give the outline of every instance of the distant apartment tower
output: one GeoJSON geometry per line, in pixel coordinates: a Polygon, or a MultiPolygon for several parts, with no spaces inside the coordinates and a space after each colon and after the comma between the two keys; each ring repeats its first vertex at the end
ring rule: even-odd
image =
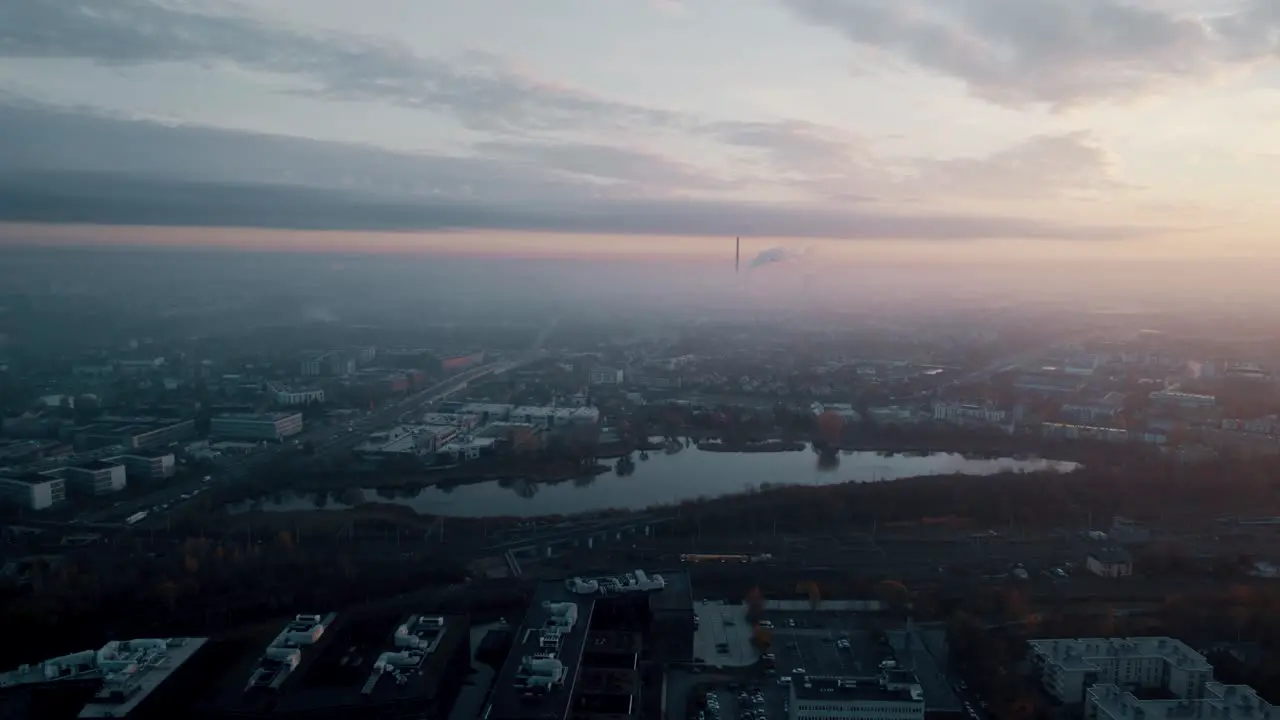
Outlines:
{"type": "Polygon", "coordinates": [[[355,359],[339,353],[335,353],[329,356],[329,373],[334,376],[339,377],[349,376],[355,374],[356,370],[356,363],[355,359]]]}
{"type": "Polygon", "coordinates": [[[300,433],[303,428],[303,416],[299,413],[280,412],[261,414],[244,414],[238,413],[215,416],[211,421],[210,434],[221,439],[255,441],[271,441],[276,442],[300,433]]]}
{"type": "Polygon", "coordinates": [[[590,370],[589,381],[591,385],[619,385],[623,383],[625,375],[624,370],[610,367],[597,367],[590,370]]]}
{"type": "Polygon", "coordinates": [[[66,497],[66,481],[59,476],[43,473],[31,473],[10,475],[0,472],[0,500],[32,510],[43,510],[65,501],[66,497]]]}
{"type": "Polygon", "coordinates": [[[317,377],[323,374],[326,367],[328,356],[327,354],[319,354],[307,357],[301,362],[300,374],[305,377],[317,377]]]}
{"type": "Polygon", "coordinates": [[[72,489],[91,495],[104,495],[124,490],[127,480],[127,471],[123,464],[106,460],[95,460],[81,465],[67,467],[62,470],[62,474],[72,489]]]}

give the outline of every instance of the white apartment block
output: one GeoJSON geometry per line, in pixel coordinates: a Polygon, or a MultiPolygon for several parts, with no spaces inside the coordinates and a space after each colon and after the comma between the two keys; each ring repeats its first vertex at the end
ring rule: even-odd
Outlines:
{"type": "Polygon", "coordinates": [[[1045,690],[1065,704],[1084,703],[1088,689],[1096,685],[1118,685],[1130,687],[1162,688],[1183,699],[1198,699],[1204,696],[1205,685],[1212,680],[1212,667],[1205,658],[1181,641],[1166,637],[1138,637],[1134,638],[1099,638],[1034,640],[1029,642],[1033,665],[1038,668],[1045,690]]]}
{"type": "Polygon", "coordinates": [[[276,404],[287,407],[305,406],[314,403],[323,403],[325,399],[324,389],[291,390],[277,387],[273,392],[276,404]]]}
{"type": "Polygon", "coordinates": [[[934,420],[956,424],[970,424],[975,423],[998,424],[1007,422],[1010,415],[1008,411],[993,407],[985,404],[953,402],[939,402],[934,404],[933,408],[934,420]]]}
{"type": "Polygon", "coordinates": [[[589,377],[589,382],[593,385],[615,385],[622,384],[624,380],[624,371],[620,369],[605,367],[599,367],[591,369],[589,377]]]}
{"type": "Polygon", "coordinates": [[[1261,697],[1250,687],[1242,685],[1226,685],[1216,682],[1207,682],[1204,687],[1204,695],[1201,699],[1143,700],[1114,684],[1096,685],[1088,689],[1084,709],[1084,720],[1274,720],[1280,716],[1275,707],[1261,697]]]}
{"type": "Polygon", "coordinates": [[[915,683],[893,682],[886,678],[822,678],[801,676],[793,678],[790,689],[789,720],[924,720],[925,704],[921,687],[915,683]]]}

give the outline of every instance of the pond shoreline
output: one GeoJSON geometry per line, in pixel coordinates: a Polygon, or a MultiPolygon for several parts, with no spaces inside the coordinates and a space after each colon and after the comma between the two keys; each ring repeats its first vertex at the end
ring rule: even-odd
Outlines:
{"type": "Polygon", "coordinates": [[[728,497],[767,488],[808,487],[890,481],[913,477],[954,474],[976,476],[1009,473],[1069,472],[1079,467],[1076,463],[1038,458],[968,457],[953,453],[839,452],[724,452],[694,448],[668,453],[630,455],[610,466],[597,463],[594,467],[578,468],[558,479],[548,479],[547,474],[465,480],[440,478],[423,484],[421,477],[397,479],[390,483],[348,477],[344,485],[284,488],[252,498],[225,499],[233,512],[335,510],[366,504],[406,505],[419,514],[473,517],[579,515],[610,510],[624,512],[703,499],[728,497]]]}

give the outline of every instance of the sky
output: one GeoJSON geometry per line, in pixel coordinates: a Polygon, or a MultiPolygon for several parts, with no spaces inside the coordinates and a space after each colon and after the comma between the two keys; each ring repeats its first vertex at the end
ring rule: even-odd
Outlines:
{"type": "Polygon", "coordinates": [[[871,252],[906,258],[925,252],[934,257],[1279,257],[1280,204],[1271,200],[1280,172],[1280,7],[1274,0],[362,0],[3,0],[0,17],[0,239],[31,242],[174,242],[252,246],[431,248],[461,252],[670,255],[721,252],[739,234],[752,261],[773,262],[871,252]]]}

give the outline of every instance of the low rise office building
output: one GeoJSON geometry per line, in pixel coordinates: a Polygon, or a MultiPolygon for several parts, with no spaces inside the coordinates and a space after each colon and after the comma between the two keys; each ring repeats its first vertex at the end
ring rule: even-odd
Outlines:
{"type": "Polygon", "coordinates": [[[136,418],[101,418],[96,422],[73,430],[74,443],[77,451],[98,449],[117,445],[129,450],[164,446],[174,442],[184,441],[195,437],[196,432],[194,420],[161,419],[148,417],[136,418]]]}
{"type": "Polygon", "coordinates": [[[32,510],[41,510],[49,508],[66,501],[66,481],[56,473],[15,472],[10,474],[0,469],[0,499],[9,504],[32,510]]]}
{"type": "Polygon", "coordinates": [[[174,454],[169,452],[153,451],[141,451],[112,457],[108,461],[116,462],[124,466],[128,478],[136,478],[150,480],[160,480],[173,477],[176,472],[176,463],[174,454]]]}
{"type": "Polygon", "coordinates": [[[912,673],[904,671],[889,671],[877,678],[820,678],[804,676],[793,677],[790,686],[789,720],[923,720],[925,713],[924,692],[912,673]]]}
{"type": "Polygon", "coordinates": [[[61,472],[72,491],[90,495],[105,495],[123,490],[127,483],[127,471],[123,464],[109,460],[101,459],[63,468],[61,472]]]}
{"type": "Polygon", "coordinates": [[[211,420],[210,433],[214,437],[236,440],[277,442],[302,432],[303,428],[303,416],[299,413],[278,412],[259,414],[239,413],[218,415],[211,420]]]}

